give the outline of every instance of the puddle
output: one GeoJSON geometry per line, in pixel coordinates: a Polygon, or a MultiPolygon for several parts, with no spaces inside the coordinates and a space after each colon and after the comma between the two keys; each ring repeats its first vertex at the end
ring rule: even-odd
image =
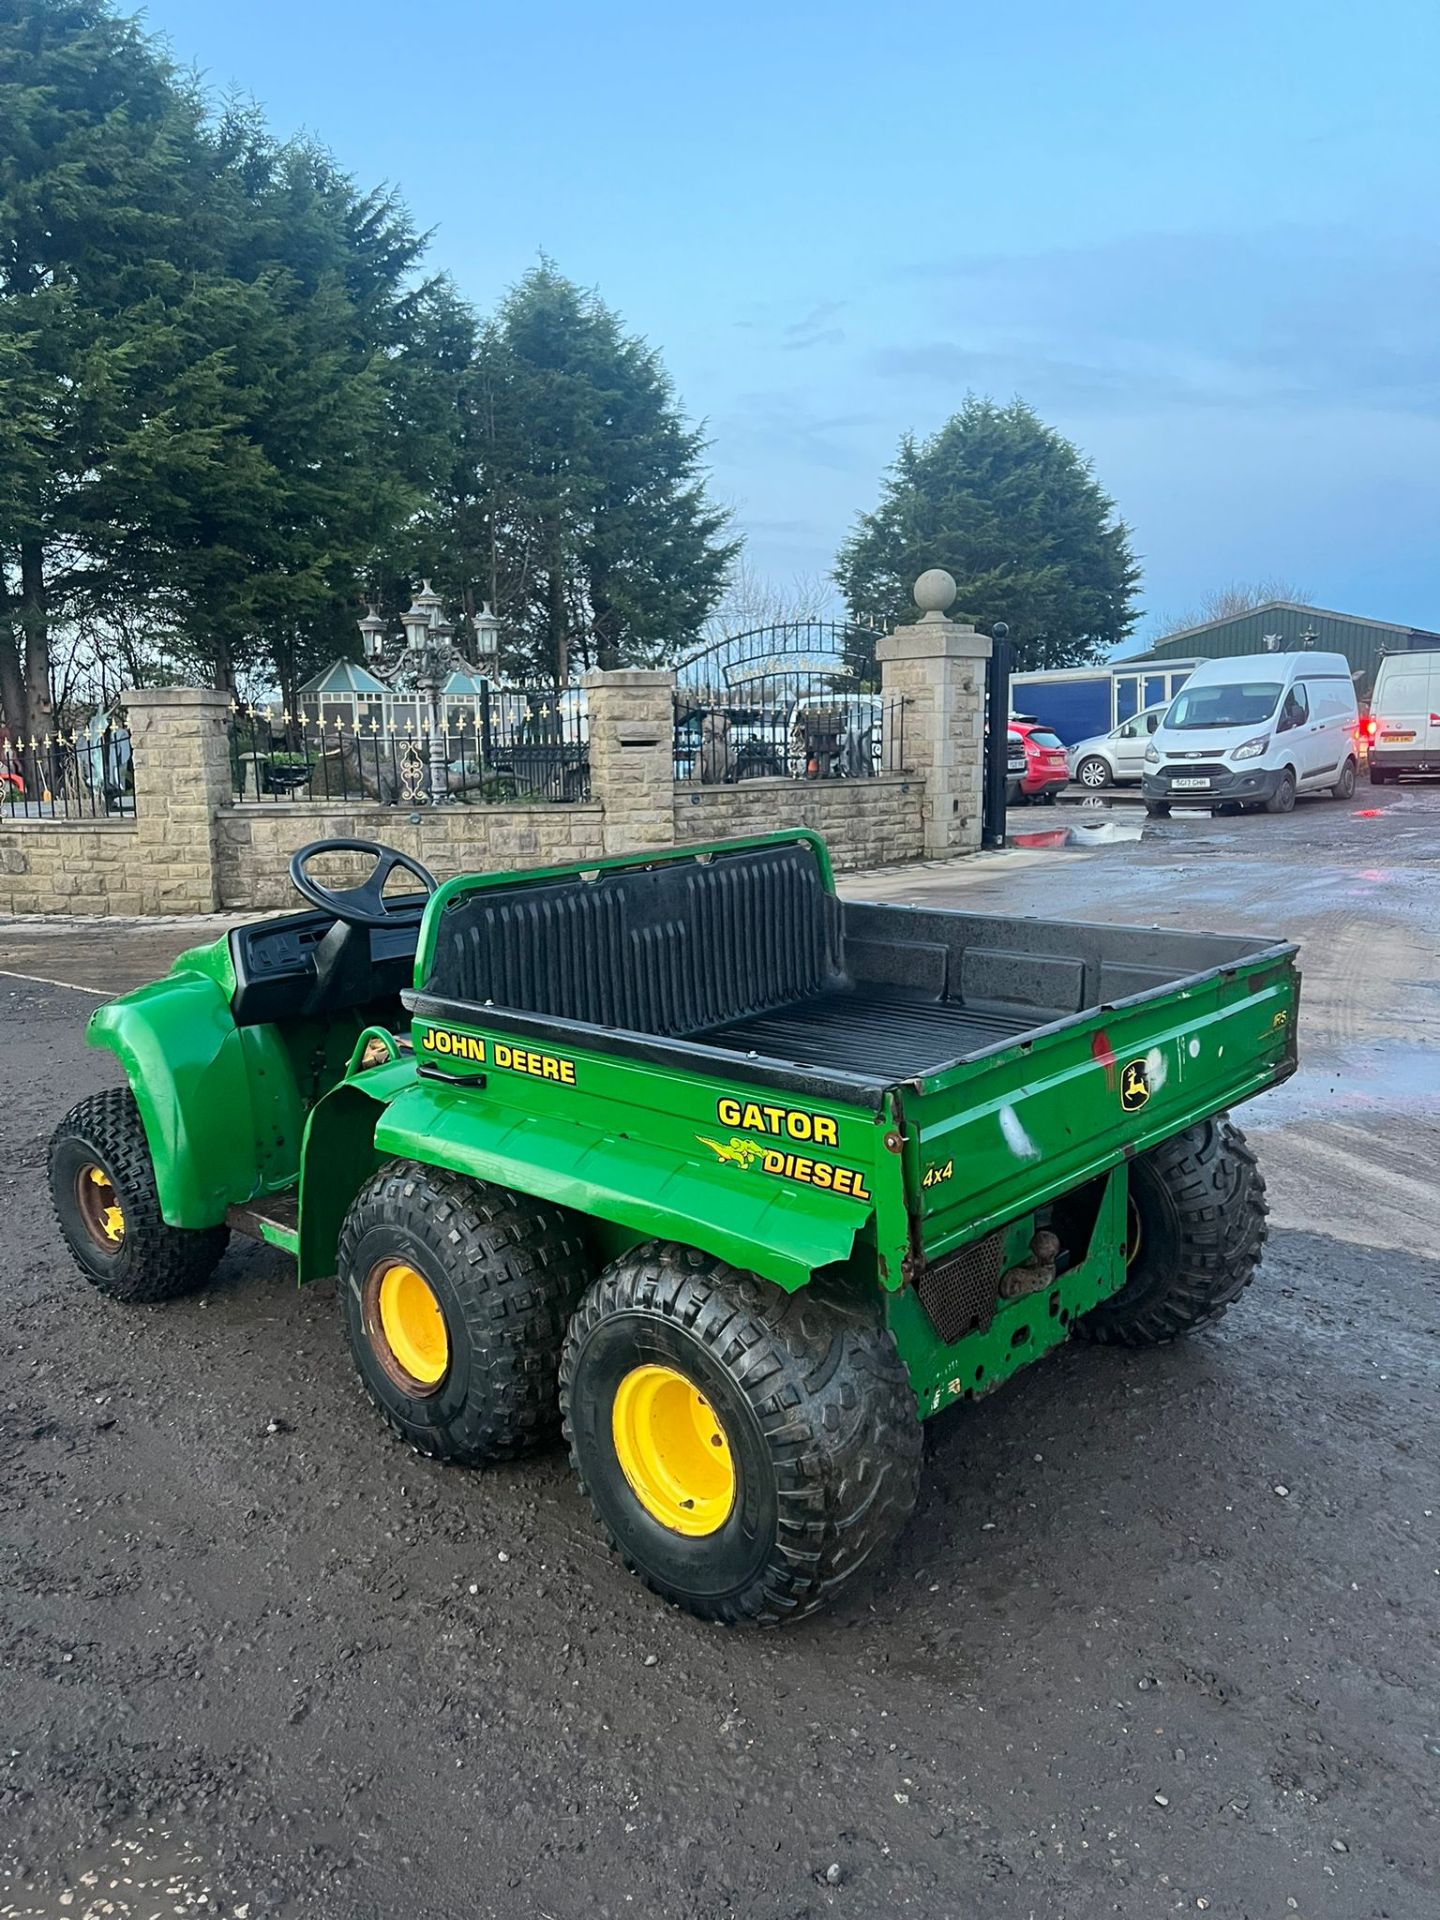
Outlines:
{"type": "Polygon", "coordinates": [[[1336,1120],[1358,1115],[1416,1116],[1440,1123],[1440,1050],[1404,1042],[1380,1042],[1348,1049],[1316,1062],[1305,1062],[1302,1031],[1302,1067],[1292,1079],[1259,1097],[1250,1111],[1257,1129],[1305,1117],[1336,1120]]]}
{"type": "MultiPolygon", "coordinates": [[[[200,1920],[260,1920],[261,1904],[243,1896],[224,1897],[215,1889],[213,1873],[201,1853],[166,1826],[146,1826],[133,1835],[113,1838],[108,1845],[80,1851],[59,1863],[31,1867],[10,1859],[0,1860],[0,1915],[6,1920],[171,1920],[174,1915],[200,1920]]],[[[268,1920],[274,1907],[263,1908],[268,1920]]]]}
{"type": "Polygon", "coordinates": [[[1089,821],[1081,820],[1050,828],[1009,833],[1006,838],[1011,846],[1029,849],[1088,849],[1123,843],[1139,843],[1146,835],[1146,825],[1139,821],[1134,822],[1107,819],[1089,821]]]}

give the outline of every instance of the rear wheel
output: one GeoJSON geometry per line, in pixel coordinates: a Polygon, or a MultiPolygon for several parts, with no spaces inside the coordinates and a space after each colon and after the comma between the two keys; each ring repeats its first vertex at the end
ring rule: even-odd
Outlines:
{"type": "Polygon", "coordinates": [[[1112,777],[1108,764],[1099,756],[1091,755],[1083,759],[1078,765],[1075,776],[1079,784],[1088,788],[1097,789],[1106,786],[1112,777]]]}
{"type": "Polygon", "coordinates": [[[418,1452],[466,1465],[511,1457],[551,1436],[557,1426],[556,1383],[560,1346],[569,1309],[588,1277],[584,1246],[569,1217],[547,1203],[420,1164],[398,1161],[381,1168],[359,1194],[346,1217],[339,1243],[340,1294],[347,1335],[364,1389],[392,1428],[418,1452]]]}
{"type": "Polygon", "coordinates": [[[1265,1189],[1258,1165],[1240,1130],[1223,1116],[1188,1129],[1131,1162],[1126,1282],[1120,1290],[1075,1323],[1078,1335],[1093,1341],[1134,1346],[1160,1344],[1218,1320],[1252,1280],[1265,1240],[1265,1189]]]}
{"type": "Polygon", "coordinates": [[[58,1125],[49,1144],[49,1175],[52,1200],[61,1232],[84,1276],[101,1291],[125,1302],[154,1303],[181,1296],[203,1285],[213,1272],[228,1243],[228,1228],[181,1229],[170,1226],[163,1218],[147,1138],[132,1092],[127,1088],[105,1090],[80,1101],[58,1125]]]}
{"type": "Polygon", "coordinates": [[[1288,814],[1293,811],[1296,800],[1296,777],[1292,769],[1286,768],[1282,773],[1275,792],[1265,801],[1265,808],[1268,813],[1279,815],[1288,814]]]}
{"type": "Polygon", "coordinates": [[[687,1246],[651,1241],[616,1262],[594,1283],[574,1315],[562,1357],[560,1399],[574,1467],[611,1543],[629,1568],[657,1593],[705,1620],[779,1623],[814,1611],[890,1545],[909,1517],[918,1489],[922,1439],[915,1400],[891,1336],[867,1308],[777,1288],[687,1246]]]}
{"type": "Polygon", "coordinates": [[[1371,765],[1369,769],[1369,777],[1371,785],[1378,786],[1394,783],[1397,777],[1393,769],[1386,769],[1371,765]]]}
{"type": "Polygon", "coordinates": [[[1352,758],[1347,758],[1341,772],[1340,778],[1331,790],[1333,797],[1341,801],[1347,801],[1352,798],[1355,790],[1357,774],[1356,761],[1352,758]]]}

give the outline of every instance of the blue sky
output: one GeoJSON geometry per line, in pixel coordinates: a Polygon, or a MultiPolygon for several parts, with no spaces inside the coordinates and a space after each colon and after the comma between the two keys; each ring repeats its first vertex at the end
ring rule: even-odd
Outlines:
{"type": "Polygon", "coordinates": [[[902,431],[933,431],[971,388],[1005,398],[1019,392],[1085,450],[1134,531],[1150,617],[1180,612],[1228,581],[1284,575],[1321,605],[1440,629],[1440,6],[1433,0],[1174,5],[1135,0],[790,4],[543,0],[497,6],[415,0],[157,0],[146,18],[214,87],[252,94],[279,133],[308,128],[363,182],[394,181],[466,295],[486,307],[544,250],[661,349],[688,411],[708,422],[715,493],[732,507],[759,572],[778,581],[824,572],[856,512],[869,506],[902,431]]]}

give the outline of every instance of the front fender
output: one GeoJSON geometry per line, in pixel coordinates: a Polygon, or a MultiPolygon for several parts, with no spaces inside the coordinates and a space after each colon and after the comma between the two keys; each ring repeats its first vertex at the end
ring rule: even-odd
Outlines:
{"type": "Polygon", "coordinates": [[[228,1207],[285,1187],[298,1169],[303,1113],[294,1074],[275,1027],[236,1028],[226,987],[201,971],[181,970],[99,1007],[87,1023],[87,1042],[115,1054],[127,1075],[145,1128],[163,1218],[174,1227],[200,1228],[222,1224],[228,1207]]]}
{"type": "Polygon", "coordinates": [[[249,1197],[255,1186],[244,1178],[250,1105],[243,1051],[227,996],[219,984],[199,972],[176,973],[105,1004],[89,1017],[87,1042],[114,1053],[125,1070],[145,1127],[163,1216],[172,1227],[198,1228],[220,1224],[232,1199],[249,1197]]]}

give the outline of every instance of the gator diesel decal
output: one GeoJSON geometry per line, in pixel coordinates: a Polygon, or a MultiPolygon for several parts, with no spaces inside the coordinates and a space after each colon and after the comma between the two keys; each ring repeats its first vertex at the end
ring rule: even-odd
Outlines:
{"type": "Polygon", "coordinates": [[[728,1144],[697,1134],[696,1139],[713,1152],[719,1162],[748,1170],[758,1164],[761,1171],[774,1176],[869,1201],[871,1196],[862,1173],[857,1170],[735,1137],[728,1144]]]}
{"type": "Polygon", "coordinates": [[[441,1028],[426,1029],[420,1043],[421,1052],[492,1065],[494,1068],[572,1086],[576,1084],[575,1064],[572,1060],[498,1041],[490,1042],[476,1036],[454,1032],[441,1028]]]}
{"type": "Polygon", "coordinates": [[[776,1149],[767,1148],[763,1151],[762,1162],[763,1169],[766,1173],[870,1201],[871,1196],[860,1171],[776,1149]]]}
{"type": "Polygon", "coordinates": [[[1137,1058],[1127,1063],[1121,1071],[1120,1099],[1123,1110],[1127,1112],[1137,1112],[1147,1104],[1151,1092],[1149,1074],[1145,1059],[1137,1058]]]}
{"type": "Polygon", "coordinates": [[[837,1122],[825,1115],[725,1097],[717,1102],[717,1118],[723,1126],[780,1137],[821,1146],[838,1146],[837,1122]]]}

